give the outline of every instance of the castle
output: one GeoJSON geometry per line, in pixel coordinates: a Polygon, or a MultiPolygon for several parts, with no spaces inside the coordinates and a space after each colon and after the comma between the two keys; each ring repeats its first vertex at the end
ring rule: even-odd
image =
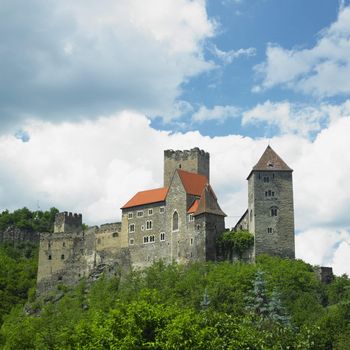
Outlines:
{"type": "MultiPolygon", "coordinates": [[[[38,275],[38,292],[44,292],[61,282],[70,285],[77,283],[83,277],[97,278],[100,272],[113,274],[121,270],[141,269],[151,265],[155,261],[162,260],[166,263],[185,263],[218,259],[216,245],[217,238],[225,229],[225,214],[220,207],[216,195],[209,182],[209,154],[202,150],[195,148],[190,150],[178,151],[168,150],[164,151],[164,187],[138,192],[123,206],[121,222],[82,229],[82,215],[64,212],[57,214],[54,227],[54,232],[41,234],[40,241],[38,275]]],[[[235,229],[247,229],[254,235],[254,245],[246,258],[253,261],[257,255],[264,253],[290,258],[295,258],[292,171],[269,145],[248,176],[248,208],[236,225],[235,229]]]]}

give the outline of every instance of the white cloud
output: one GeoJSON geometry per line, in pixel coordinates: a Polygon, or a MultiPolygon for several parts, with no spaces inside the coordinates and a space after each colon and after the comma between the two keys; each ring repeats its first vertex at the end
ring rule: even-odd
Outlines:
{"type": "Polygon", "coordinates": [[[2,0],[0,6],[0,10],[3,15],[0,24],[0,32],[3,33],[0,54],[0,64],[3,68],[0,84],[1,97],[0,110],[2,131],[17,123],[21,126],[21,121],[30,116],[40,117],[44,115],[47,120],[79,120],[81,116],[93,118],[97,115],[113,113],[124,109],[141,111],[150,115],[170,114],[173,104],[181,93],[181,85],[191,77],[211,69],[215,66],[203,58],[204,42],[215,34],[214,24],[208,19],[204,0],[152,0],[148,1],[128,0],[113,0],[99,1],[91,0],[63,1],[29,0],[25,2],[18,0],[2,0]]]}
{"type": "MultiPolygon", "coordinates": [[[[339,12],[337,20],[327,28],[320,33],[317,42],[314,47],[302,49],[285,49],[277,45],[270,44],[267,48],[266,54],[267,58],[265,62],[255,67],[256,72],[264,79],[259,87],[264,89],[279,85],[305,93],[321,97],[325,97],[350,94],[350,80],[346,77],[350,76],[350,6],[341,6],[339,12]]],[[[259,91],[255,87],[253,91],[259,91]]]]}
{"type": "Polygon", "coordinates": [[[242,56],[246,56],[248,57],[255,56],[256,54],[256,49],[252,47],[246,48],[248,49],[241,48],[237,50],[233,50],[225,51],[218,49],[216,45],[212,45],[208,47],[212,53],[225,64],[230,64],[236,59],[242,56]]]}
{"type": "Polygon", "coordinates": [[[301,233],[296,236],[296,245],[297,257],[314,265],[327,266],[332,266],[335,274],[340,275],[345,273],[350,274],[350,233],[344,230],[340,231],[333,231],[320,228],[318,229],[312,229],[301,233]]]}
{"type": "MultiPolygon", "coordinates": [[[[210,138],[197,132],[173,133],[151,129],[149,120],[143,115],[126,111],[109,117],[102,117],[94,121],[55,124],[47,122],[31,121],[24,127],[31,137],[26,144],[11,135],[0,136],[0,209],[15,209],[25,205],[34,209],[38,200],[43,209],[52,206],[65,210],[83,212],[84,221],[90,224],[120,220],[120,207],[137,191],[162,185],[163,149],[187,149],[197,146],[211,152],[211,182],[223,209],[228,215],[227,226],[232,227],[247,207],[247,186],[246,177],[268,144],[266,139],[254,139],[237,135],[210,138]]],[[[297,255],[312,263],[333,264],[337,271],[350,273],[348,265],[344,266],[348,258],[350,219],[348,214],[350,206],[350,189],[348,185],[350,169],[349,137],[350,129],[350,118],[342,114],[346,107],[333,109],[334,117],[327,128],[321,131],[313,141],[298,135],[288,134],[271,139],[271,145],[294,170],[294,188],[296,227],[301,233],[297,238],[297,255]]]]}
{"type": "Polygon", "coordinates": [[[261,123],[265,123],[270,126],[275,127],[283,134],[288,133],[301,134],[299,135],[307,136],[312,132],[319,131],[321,128],[321,123],[328,120],[328,114],[321,105],[317,108],[290,104],[288,101],[280,102],[272,102],[268,100],[262,104],[259,104],[250,110],[243,112],[242,125],[261,123]]]}
{"type": "Polygon", "coordinates": [[[226,106],[214,106],[211,110],[204,106],[201,106],[198,111],[193,114],[192,119],[193,121],[198,122],[202,122],[211,120],[215,120],[221,122],[222,122],[228,118],[234,118],[239,116],[240,109],[237,107],[228,105],[226,106]]]}

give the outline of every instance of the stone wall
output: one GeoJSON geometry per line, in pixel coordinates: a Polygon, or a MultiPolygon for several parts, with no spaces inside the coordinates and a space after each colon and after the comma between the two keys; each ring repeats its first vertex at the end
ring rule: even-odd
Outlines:
{"type": "Polygon", "coordinates": [[[40,233],[26,230],[22,230],[14,226],[9,226],[6,230],[2,231],[0,231],[0,244],[4,243],[8,243],[14,246],[25,242],[29,242],[35,245],[39,244],[40,237],[40,233]]]}
{"type": "Polygon", "coordinates": [[[54,231],[55,233],[62,232],[73,232],[82,231],[82,214],[73,213],[69,212],[60,212],[62,213],[57,213],[55,217],[54,227],[54,231]]]}
{"type": "Polygon", "coordinates": [[[293,185],[292,182],[292,171],[269,171],[265,172],[261,171],[257,171],[252,173],[249,179],[249,229],[255,236],[255,255],[263,254],[262,253],[284,257],[295,258],[294,229],[293,185]],[[274,207],[277,211],[277,215],[272,215],[271,210],[274,207]]]}
{"type": "Polygon", "coordinates": [[[181,151],[167,150],[164,151],[164,187],[168,187],[174,174],[175,170],[179,168],[186,171],[199,174],[206,176],[209,182],[209,153],[206,152],[197,148],[193,148],[195,149],[181,151]]]}
{"type": "Polygon", "coordinates": [[[169,245],[169,235],[166,231],[166,220],[167,210],[165,206],[165,202],[160,202],[127,209],[124,209],[122,213],[123,221],[127,227],[128,231],[128,246],[130,251],[130,255],[133,267],[137,269],[141,269],[151,265],[154,261],[163,260],[168,260],[170,250],[169,245]],[[134,232],[131,232],[130,225],[134,225],[134,232]],[[151,222],[151,228],[147,228],[147,222],[151,222]],[[161,234],[164,233],[164,240],[161,240],[161,234]]]}

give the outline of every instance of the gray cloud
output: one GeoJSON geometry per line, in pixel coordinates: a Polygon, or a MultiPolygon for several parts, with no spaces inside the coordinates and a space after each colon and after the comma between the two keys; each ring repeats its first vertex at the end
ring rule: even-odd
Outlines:
{"type": "Polygon", "coordinates": [[[0,31],[1,35],[0,48],[0,117],[1,121],[0,132],[20,124],[24,119],[39,117],[52,120],[71,120],[105,114],[124,109],[135,109],[152,114],[166,113],[180,93],[180,85],[187,77],[195,75],[210,68],[210,64],[202,59],[200,42],[212,34],[212,26],[198,1],[197,7],[191,5],[192,1],[183,1],[173,12],[156,5],[156,0],[151,1],[147,4],[153,9],[148,18],[140,2],[123,0],[117,2],[109,0],[103,2],[85,1],[78,0],[73,3],[65,0],[60,1],[28,0],[3,0],[0,5],[0,31]],[[196,12],[193,20],[183,17],[187,10],[196,12]],[[168,16],[173,21],[165,21],[168,16]]]}

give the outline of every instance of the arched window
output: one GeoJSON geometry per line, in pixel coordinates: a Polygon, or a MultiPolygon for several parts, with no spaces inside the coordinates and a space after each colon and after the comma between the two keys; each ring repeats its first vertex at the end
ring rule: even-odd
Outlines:
{"type": "Polygon", "coordinates": [[[276,207],[271,207],[270,210],[270,215],[273,216],[277,216],[278,214],[278,208],[276,207]]]}
{"type": "Polygon", "coordinates": [[[179,219],[177,211],[176,210],[173,214],[172,230],[175,231],[179,229],[179,219]]]}

